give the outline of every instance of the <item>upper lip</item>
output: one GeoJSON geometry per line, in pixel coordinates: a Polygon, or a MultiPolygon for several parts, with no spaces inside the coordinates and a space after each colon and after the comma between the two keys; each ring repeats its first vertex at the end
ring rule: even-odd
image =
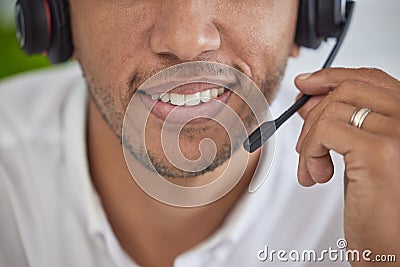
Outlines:
{"type": "Polygon", "coordinates": [[[168,81],[156,84],[153,83],[149,84],[143,84],[138,90],[150,95],[157,94],[167,93],[188,94],[192,94],[214,88],[224,87],[231,90],[232,86],[229,86],[236,83],[236,78],[231,79],[227,80],[222,80],[206,78],[197,78],[195,79],[190,79],[182,81],[168,81]]]}

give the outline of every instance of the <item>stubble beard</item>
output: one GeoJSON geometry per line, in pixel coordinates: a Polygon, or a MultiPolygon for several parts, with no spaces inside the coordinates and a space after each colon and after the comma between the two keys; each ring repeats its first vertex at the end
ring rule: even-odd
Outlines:
{"type": "MultiPolygon", "coordinates": [[[[112,88],[98,86],[93,78],[89,79],[82,64],[80,64],[85,78],[89,94],[99,112],[118,140],[141,165],[152,172],[156,170],[158,174],[166,178],[184,178],[197,177],[205,174],[211,172],[231,158],[232,154],[242,145],[243,140],[236,138],[226,140],[217,147],[216,156],[210,165],[201,171],[189,171],[181,170],[175,167],[162,157],[155,151],[149,151],[145,147],[132,145],[134,144],[125,138],[122,141],[122,129],[125,112],[133,95],[131,87],[123,90],[112,90],[112,88]],[[115,96],[111,92],[119,92],[119,95],[115,96]],[[147,158],[152,163],[149,166],[147,158]]],[[[269,73],[257,84],[270,104],[274,98],[283,76],[286,66],[287,60],[283,60],[275,70],[269,73]]],[[[207,135],[206,130],[202,127],[185,126],[182,130],[180,137],[187,139],[189,134],[207,135]]],[[[255,118],[248,109],[249,113],[240,115],[246,128],[251,127],[255,124],[255,118]]],[[[141,84],[157,72],[152,72],[134,76],[137,78],[134,82],[136,84],[141,84]]]]}

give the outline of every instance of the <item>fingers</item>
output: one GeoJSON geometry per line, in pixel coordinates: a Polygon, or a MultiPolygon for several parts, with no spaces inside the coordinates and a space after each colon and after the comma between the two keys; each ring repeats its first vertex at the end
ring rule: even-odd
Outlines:
{"type": "Polygon", "coordinates": [[[356,107],[351,105],[339,102],[333,102],[328,105],[326,111],[322,112],[316,123],[308,133],[305,138],[302,146],[297,148],[300,155],[298,173],[298,178],[300,183],[305,186],[310,186],[316,183],[324,183],[330,180],[333,175],[334,170],[329,151],[333,150],[345,156],[351,152],[358,151],[359,157],[364,159],[377,153],[377,147],[383,147],[379,145],[374,146],[379,138],[383,140],[393,140],[393,144],[400,140],[400,120],[395,119],[373,112],[368,115],[365,119],[361,129],[349,124],[350,117],[354,112],[356,107]]]}
{"type": "Polygon", "coordinates": [[[330,68],[321,70],[312,74],[307,74],[298,76],[295,81],[296,86],[305,94],[315,95],[326,94],[347,81],[351,81],[372,84],[377,87],[385,88],[395,94],[400,95],[399,81],[389,75],[381,70],[369,68],[354,69],[338,68],[330,68]]]}
{"type": "Polygon", "coordinates": [[[311,186],[317,183],[323,183],[327,182],[333,177],[334,169],[331,157],[328,151],[325,155],[317,157],[310,156],[306,157],[304,154],[300,154],[298,169],[298,179],[300,184],[307,187],[311,186]]]}
{"type": "Polygon", "coordinates": [[[304,185],[304,183],[311,184],[312,182],[317,183],[324,183],[330,180],[333,174],[333,166],[329,151],[333,150],[343,155],[345,155],[352,151],[362,148],[368,142],[368,135],[369,133],[361,131],[345,122],[332,119],[326,119],[318,122],[318,123],[308,135],[300,152],[300,157],[298,175],[299,182],[304,185]]]}
{"type": "MultiPolygon", "coordinates": [[[[362,129],[371,133],[376,134],[381,134],[390,137],[400,137],[400,128],[398,120],[380,114],[375,112],[371,112],[365,119],[362,126],[362,129]]],[[[324,111],[322,111],[318,120],[333,119],[338,120],[349,123],[351,118],[357,107],[352,105],[347,104],[340,102],[330,102],[326,107],[324,111]]],[[[305,136],[308,132],[302,134],[304,137],[301,137],[301,141],[297,142],[296,151],[299,153],[305,136]]]]}
{"type": "MultiPolygon", "coordinates": [[[[297,150],[302,144],[304,139],[308,132],[323,112],[328,113],[324,115],[330,116],[337,111],[334,107],[326,108],[330,103],[337,102],[347,103],[355,107],[365,107],[370,109],[374,112],[397,119],[400,119],[400,96],[395,95],[386,91],[385,89],[375,87],[369,84],[351,81],[348,81],[339,86],[316,105],[312,110],[307,113],[305,122],[297,144],[297,150]]],[[[352,113],[350,113],[349,120],[352,113]]]]}
{"type": "MultiPolygon", "coordinates": [[[[298,112],[303,119],[305,118],[309,111],[311,111],[321,100],[325,98],[325,95],[318,95],[310,98],[307,102],[298,112]]],[[[297,100],[304,94],[299,94],[296,100],[297,100]]]]}
{"type": "Polygon", "coordinates": [[[371,112],[365,119],[362,126],[362,129],[374,134],[377,134],[393,138],[400,140],[400,121],[374,112],[371,112]]]}
{"type": "MultiPolygon", "coordinates": [[[[297,86],[302,92],[313,96],[299,112],[305,120],[296,148],[300,154],[298,174],[300,183],[307,186],[328,181],[333,176],[333,166],[329,151],[333,150],[345,156],[351,153],[359,153],[360,158],[369,158],[374,154],[374,150],[370,148],[374,144],[375,149],[379,149],[379,141],[390,144],[398,144],[400,139],[400,82],[382,71],[375,69],[348,69],[338,68],[336,69],[325,69],[312,74],[299,76],[295,81],[297,86]],[[349,124],[350,119],[357,108],[368,108],[372,110],[365,119],[361,129],[349,124]]],[[[370,164],[376,164],[376,162],[370,160],[370,164]]],[[[346,173],[349,165],[347,161],[346,168],[346,173]]]]}

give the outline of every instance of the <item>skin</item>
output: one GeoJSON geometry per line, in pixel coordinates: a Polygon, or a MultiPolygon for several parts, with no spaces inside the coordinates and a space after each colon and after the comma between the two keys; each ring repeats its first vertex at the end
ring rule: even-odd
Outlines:
{"type": "MultiPolygon", "coordinates": [[[[91,96],[89,103],[88,126],[88,153],[91,175],[114,232],[125,251],[139,264],[145,266],[171,266],[176,256],[204,240],[218,228],[227,214],[247,188],[256,167],[259,154],[252,154],[245,172],[239,184],[228,194],[216,202],[197,208],[178,208],[162,204],[145,194],[132,179],[126,167],[120,140],[123,116],[129,99],[141,83],[158,71],[178,63],[199,60],[221,62],[239,69],[252,79],[260,88],[269,100],[273,100],[287,57],[298,55],[298,47],[293,43],[298,1],[199,1],[117,1],[71,0],[71,12],[75,57],[80,63],[85,74],[91,96]]],[[[306,80],[297,79],[296,84],[303,93],[318,95],[301,111],[307,116],[299,143],[300,160],[298,177],[301,184],[309,186],[317,182],[327,182],[331,176],[333,168],[329,162],[328,150],[334,150],[344,155],[346,167],[345,231],[350,247],[362,249],[366,246],[379,252],[395,252],[399,239],[400,212],[398,207],[389,207],[388,203],[399,203],[400,190],[398,172],[399,152],[399,130],[390,130],[400,128],[398,120],[399,88],[398,82],[384,73],[376,71],[371,79],[369,70],[326,70],[315,74],[306,80]],[[375,112],[368,117],[361,131],[347,124],[352,112],[351,107],[368,106],[375,112]],[[355,99],[355,86],[359,91],[355,99]],[[369,213],[370,209],[377,210],[374,214],[369,213]],[[336,103],[344,105],[337,109],[336,103]]],[[[199,141],[206,136],[213,136],[217,129],[215,125],[208,125],[207,130],[192,128],[197,134],[194,140],[184,135],[179,140],[187,148],[184,156],[196,158],[199,141]]],[[[149,150],[173,176],[180,174],[161,159],[159,143],[153,142],[149,150]]],[[[197,184],[206,176],[217,177],[224,165],[223,162],[205,175],[199,175],[187,180],[185,185],[197,184]]],[[[151,118],[148,125],[152,135],[157,136],[161,122],[151,118]]],[[[247,115],[240,112],[240,104],[233,99],[229,104],[236,108],[244,119],[247,115]]]]}
{"type": "MultiPolygon", "coordinates": [[[[345,236],[348,243],[348,249],[363,251],[368,249],[374,253],[368,258],[374,259],[375,255],[396,255],[397,261],[400,254],[399,242],[400,238],[400,172],[399,164],[400,156],[400,82],[382,71],[375,69],[331,69],[317,72],[305,79],[307,75],[296,78],[296,84],[303,93],[316,95],[301,111],[302,116],[306,119],[296,148],[300,155],[298,171],[298,178],[300,183],[305,186],[311,186],[317,183],[326,183],[331,179],[334,170],[329,152],[333,150],[343,155],[345,166],[344,180],[345,184],[344,224],[345,236]],[[350,118],[357,107],[366,107],[374,111],[366,117],[361,130],[349,124],[350,118]]],[[[394,266],[396,263],[382,263],[361,261],[350,263],[354,266],[394,266]]]]}
{"type": "MultiPolygon", "coordinates": [[[[158,71],[178,63],[199,60],[208,60],[223,63],[239,69],[254,80],[268,99],[272,100],[285,67],[287,57],[291,52],[295,21],[296,0],[289,5],[283,5],[275,1],[253,1],[252,9],[240,2],[233,4],[227,1],[220,1],[209,3],[202,1],[167,2],[163,1],[140,1],[133,3],[127,1],[109,2],[87,1],[76,6],[72,3],[72,19],[76,52],[76,56],[82,65],[93,99],[103,116],[118,138],[120,138],[123,118],[128,103],[132,96],[140,85],[158,71]],[[285,13],[292,14],[291,19],[277,25],[285,13]],[[242,18],[253,18],[245,23],[242,18]]],[[[198,149],[200,141],[209,136],[217,143],[218,154],[214,164],[209,171],[213,170],[230,157],[225,152],[229,146],[226,135],[220,138],[217,133],[222,130],[216,123],[210,122],[199,126],[186,126],[180,140],[183,155],[189,159],[197,159],[200,154],[198,149]]],[[[160,141],[160,130],[163,122],[151,115],[146,130],[146,139],[147,151],[140,151],[134,155],[140,160],[140,155],[149,154],[159,172],[168,177],[187,177],[189,174],[176,169],[164,158],[160,141]]],[[[238,97],[233,97],[229,104],[243,119],[249,116],[248,112],[243,112],[245,105],[239,101],[238,97]]]]}
{"type": "MultiPolygon", "coordinates": [[[[240,70],[249,77],[261,88],[267,99],[272,100],[277,90],[288,57],[297,55],[298,47],[293,43],[296,23],[297,1],[267,1],[261,0],[248,2],[216,1],[85,1],[71,0],[71,18],[76,59],[81,63],[91,95],[88,119],[88,152],[91,175],[115,234],[125,251],[139,264],[145,266],[171,266],[175,257],[204,240],[219,227],[230,210],[247,188],[258,162],[259,153],[252,154],[242,179],[233,190],[222,198],[208,205],[196,208],[177,208],[160,203],[147,195],[138,187],[127,170],[120,141],[123,116],[130,98],[139,85],[158,71],[178,63],[201,60],[224,63],[240,70]]],[[[184,134],[179,138],[188,158],[195,158],[199,142],[206,136],[217,140],[217,146],[223,146],[225,140],[218,141],[220,134],[213,124],[194,126],[189,130],[197,132],[194,139],[184,134]]],[[[184,180],[186,186],[196,185],[203,181],[218,177],[225,167],[223,162],[203,175],[184,180]]],[[[159,136],[161,121],[153,118],[147,124],[151,136],[159,136]]],[[[163,157],[158,141],[151,141],[148,152],[161,161],[163,157]]],[[[234,98],[228,103],[243,119],[247,116],[240,103],[234,98]]],[[[165,168],[170,167],[164,163],[165,168]]],[[[170,168],[170,173],[175,174],[170,168]]]]}

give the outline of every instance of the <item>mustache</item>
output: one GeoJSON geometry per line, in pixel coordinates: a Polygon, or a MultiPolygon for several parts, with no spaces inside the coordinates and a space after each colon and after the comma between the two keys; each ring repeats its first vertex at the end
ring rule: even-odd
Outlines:
{"type": "Polygon", "coordinates": [[[136,72],[132,77],[129,84],[129,92],[133,95],[138,89],[142,85],[149,79],[157,74],[157,80],[164,81],[173,81],[175,76],[179,76],[179,80],[190,80],[199,75],[203,73],[213,73],[218,74],[218,77],[228,79],[238,75],[229,68],[225,68],[220,66],[226,65],[243,73],[243,70],[239,66],[235,64],[230,64],[225,62],[208,60],[206,61],[192,61],[195,62],[199,62],[212,63],[210,64],[202,64],[192,65],[190,69],[184,64],[189,62],[175,62],[168,64],[158,65],[151,68],[147,68],[147,70],[141,70],[136,72]],[[174,66],[174,74],[169,71],[163,71],[166,69],[170,68],[174,66]]]}

